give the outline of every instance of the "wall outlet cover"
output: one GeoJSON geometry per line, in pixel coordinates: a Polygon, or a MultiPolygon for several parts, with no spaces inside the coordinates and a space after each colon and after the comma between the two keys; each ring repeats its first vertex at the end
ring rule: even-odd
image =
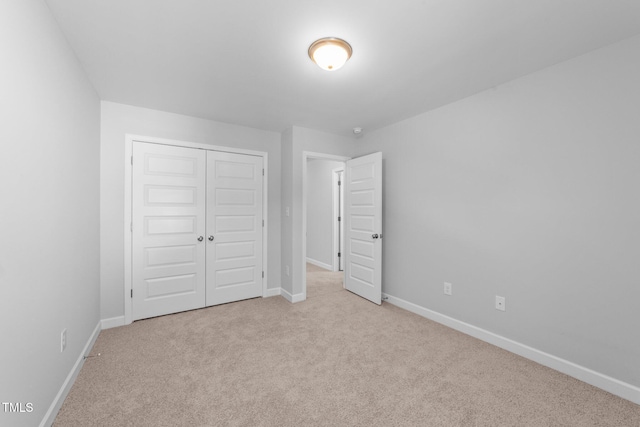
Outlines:
{"type": "Polygon", "coordinates": [[[447,295],[452,295],[452,284],[447,282],[444,282],[444,294],[447,295]]]}

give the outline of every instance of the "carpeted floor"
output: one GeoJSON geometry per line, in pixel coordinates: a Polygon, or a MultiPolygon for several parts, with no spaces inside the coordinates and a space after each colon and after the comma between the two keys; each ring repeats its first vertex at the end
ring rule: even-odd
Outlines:
{"type": "Polygon", "coordinates": [[[135,322],[128,326],[102,331],[91,353],[102,355],[87,360],[57,417],[54,426],[490,426],[640,426],[640,406],[542,366],[388,304],[379,307],[343,289],[341,275],[309,265],[307,301],[291,305],[282,297],[261,298],[135,322]]]}

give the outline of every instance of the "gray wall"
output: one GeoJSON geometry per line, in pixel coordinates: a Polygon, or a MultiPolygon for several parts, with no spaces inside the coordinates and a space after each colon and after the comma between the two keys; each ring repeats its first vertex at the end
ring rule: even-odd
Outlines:
{"type": "Polygon", "coordinates": [[[310,159],[307,163],[307,249],[306,254],[307,258],[327,265],[332,267],[334,258],[334,250],[333,246],[334,234],[333,225],[334,227],[333,174],[332,170],[344,166],[344,162],[339,162],[320,159],[310,159]]]}
{"type": "Polygon", "coordinates": [[[0,355],[0,402],[33,403],[33,413],[9,414],[0,408],[0,425],[33,426],[41,422],[99,322],[99,100],[44,2],[30,0],[0,1],[0,51],[3,55],[0,70],[0,141],[2,148],[0,159],[0,317],[2,340],[0,355]],[[68,343],[65,352],[60,352],[60,334],[66,327],[68,343]]]}
{"type": "Polygon", "coordinates": [[[101,315],[103,319],[116,318],[124,315],[124,202],[125,134],[132,134],[268,152],[268,288],[279,288],[281,283],[280,270],[280,241],[281,171],[280,134],[175,114],[103,101],[101,111],[102,122],[101,133],[101,180],[100,191],[101,209],[100,241],[101,257],[101,315]]]}
{"type": "Polygon", "coordinates": [[[384,227],[383,292],[490,331],[628,383],[640,387],[640,341],[639,337],[640,217],[640,119],[640,36],[574,59],[369,134],[357,143],[359,155],[382,150],[384,162],[384,227]],[[494,295],[506,296],[506,313],[494,310],[494,295]],[[453,297],[442,295],[444,281],[453,283],[453,297]]]}
{"type": "Polygon", "coordinates": [[[287,275],[286,266],[292,266],[292,249],[293,233],[291,211],[293,196],[293,129],[289,128],[282,133],[281,138],[281,164],[282,168],[281,177],[281,198],[282,202],[281,211],[281,226],[282,230],[281,251],[281,289],[289,294],[293,294],[293,282],[290,268],[287,275]],[[289,214],[287,216],[287,207],[289,214]]]}

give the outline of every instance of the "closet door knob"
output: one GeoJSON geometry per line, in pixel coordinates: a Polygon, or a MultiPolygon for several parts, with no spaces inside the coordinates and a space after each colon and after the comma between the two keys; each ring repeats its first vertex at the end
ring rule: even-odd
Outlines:
{"type": "Polygon", "coordinates": [[[204,239],[204,237],[202,236],[200,236],[196,239],[200,242],[202,242],[204,239]]]}
{"type": "Polygon", "coordinates": [[[378,239],[379,235],[378,237],[378,234],[373,234],[372,237],[374,239],[378,239]]]}
{"type": "Polygon", "coordinates": [[[212,235],[211,234],[208,238],[209,241],[213,241],[214,240],[214,236],[212,235]]]}

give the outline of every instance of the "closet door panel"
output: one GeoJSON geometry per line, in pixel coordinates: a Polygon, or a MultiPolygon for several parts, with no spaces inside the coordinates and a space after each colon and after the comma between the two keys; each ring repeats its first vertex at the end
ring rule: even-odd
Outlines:
{"type": "Polygon", "coordinates": [[[262,296],[262,191],[263,166],[261,157],[220,152],[207,152],[207,254],[206,306],[262,296]]]}
{"type": "Polygon", "coordinates": [[[133,146],[132,219],[132,249],[132,311],[134,320],[203,307],[205,303],[205,242],[198,240],[205,233],[205,216],[206,154],[203,150],[137,142],[133,146]]]}

